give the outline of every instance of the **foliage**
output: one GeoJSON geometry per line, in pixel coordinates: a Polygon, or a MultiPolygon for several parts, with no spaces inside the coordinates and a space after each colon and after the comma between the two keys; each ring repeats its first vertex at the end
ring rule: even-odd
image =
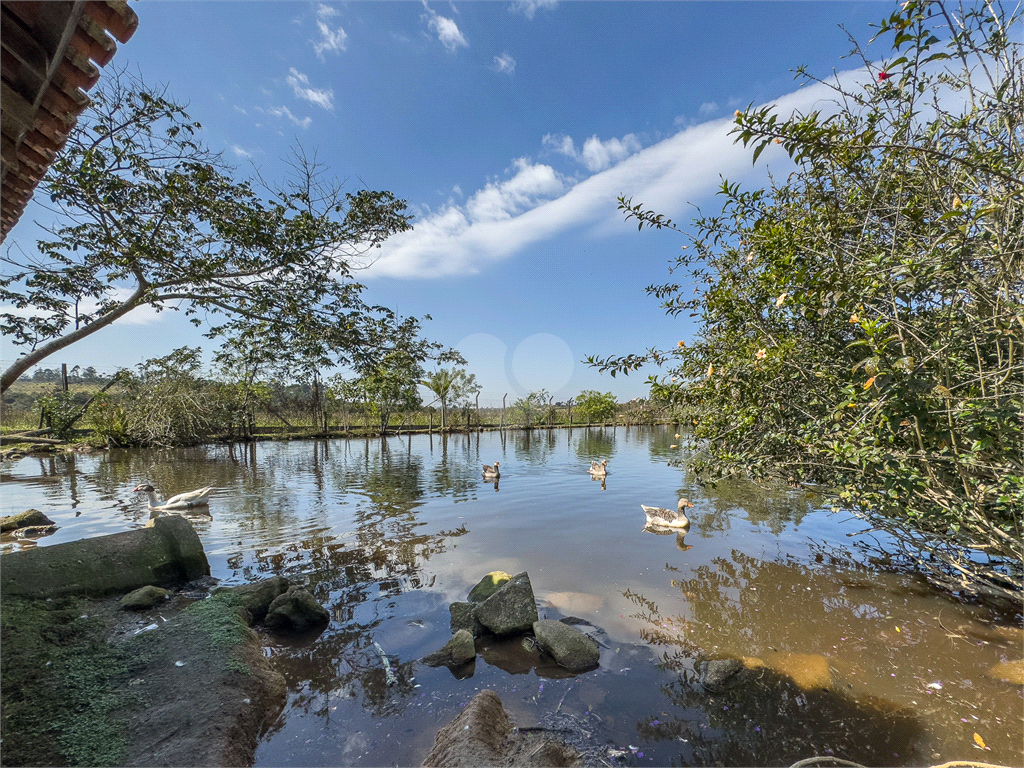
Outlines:
{"type": "Polygon", "coordinates": [[[610,392],[602,393],[595,390],[584,390],[575,398],[575,409],[584,420],[588,423],[596,422],[601,423],[608,421],[615,416],[618,406],[614,394],[610,392]]]}
{"type": "Polygon", "coordinates": [[[457,405],[472,396],[480,392],[481,387],[476,381],[474,374],[468,374],[465,370],[456,368],[450,369],[441,368],[437,371],[427,374],[419,383],[435,394],[441,404],[442,430],[446,428],[447,409],[449,405],[457,405]]]}
{"type": "Polygon", "coordinates": [[[63,440],[69,439],[73,435],[75,422],[81,414],[82,404],[74,392],[60,390],[52,394],[43,395],[36,399],[33,408],[42,414],[46,423],[51,429],[53,437],[63,440]]]}
{"type": "Polygon", "coordinates": [[[519,398],[513,403],[512,408],[521,414],[523,426],[529,428],[540,415],[546,412],[550,398],[547,390],[542,390],[531,392],[524,398],[519,398]]]}
{"type": "MultiPolygon", "coordinates": [[[[1022,526],[1021,416],[1023,369],[1020,336],[1024,323],[1024,151],[1024,79],[1019,44],[1006,34],[1021,20],[996,6],[972,6],[953,15],[944,3],[912,0],[882,23],[879,35],[891,35],[893,55],[876,81],[860,86],[835,82],[836,111],[780,116],[770,107],[737,113],[734,134],[758,154],[775,142],[797,163],[787,180],[753,192],[723,182],[724,207],[718,216],[700,216],[674,269],[690,271],[693,282],[648,287],[673,317],[686,312],[701,319],[700,337],[675,349],[589,361],[607,371],[628,372],[649,361],[668,367],[667,375],[651,378],[652,394],[686,406],[708,453],[697,469],[713,474],[745,469],[757,477],[780,475],[794,483],[822,484],[857,506],[903,520],[916,528],[986,549],[996,560],[975,573],[982,590],[1021,592],[1019,576],[1022,526]],[[943,47],[930,25],[945,25],[943,47]]],[[[619,207],[642,227],[679,229],[669,220],[621,197],[619,207]]],[[[872,78],[876,70],[857,47],[872,78]]]]}
{"type": "Polygon", "coordinates": [[[213,435],[222,435],[233,431],[244,415],[242,396],[237,389],[204,379],[201,375],[202,362],[199,348],[183,347],[164,357],[151,359],[139,365],[137,374],[122,371],[123,385],[119,391],[99,398],[90,410],[89,423],[98,435],[120,445],[180,445],[198,442],[213,435]]]}
{"type": "Polygon", "coordinates": [[[343,400],[365,402],[372,416],[378,421],[381,435],[385,433],[393,414],[419,408],[421,404],[418,383],[423,375],[422,363],[408,352],[396,351],[388,354],[375,364],[365,366],[359,375],[352,379],[335,378],[333,388],[343,400]]]}
{"type": "Polygon", "coordinates": [[[42,182],[36,199],[49,201],[58,217],[35,253],[16,254],[13,246],[2,256],[5,270],[0,279],[0,300],[17,310],[0,314],[0,328],[16,344],[30,348],[0,376],[0,393],[36,363],[142,306],[184,312],[198,326],[204,317],[223,321],[209,328],[208,335],[241,338],[282,355],[320,363],[364,364],[418,329],[416,321],[403,322],[386,308],[369,306],[360,299],[363,286],[351,280],[354,263],[392,234],[409,228],[404,202],[383,191],[344,192],[339,182],[327,180],[317,160],[297,152],[291,161],[292,173],[283,183],[235,180],[219,156],[208,151],[196,137],[201,127],[173,100],[123,72],[106,73],[63,151],[42,182]]]}

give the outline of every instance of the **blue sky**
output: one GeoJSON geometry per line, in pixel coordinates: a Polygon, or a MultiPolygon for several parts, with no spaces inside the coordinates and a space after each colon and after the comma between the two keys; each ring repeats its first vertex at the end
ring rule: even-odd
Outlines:
{"type": "MultiPolygon", "coordinates": [[[[841,24],[865,45],[875,24],[898,6],[887,2],[533,2],[147,2],[132,4],[141,19],[137,34],[119,50],[113,64],[134,68],[151,84],[162,83],[204,125],[203,140],[248,176],[257,167],[266,178],[282,178],[282,160],[296,144],[318,155],[348,186],[390,190],[409,203],[415,229],[391,239],[361,274],[368,302],[388,305],[403,315],[431,315],[424,335],[461,350],[484,388],[480,403],[499,403],[544,387],[560,401],[588,388],[614,392],[621,400],[646,394],[645,374],[612,380],[579,362],[587,355],[626,354],[691,338],[696,330],[686,319],[669,319],[643,287],[668,280],[668,265],[684,241],[678,234],[638,231],[615,210],[620,193],[685,223],[697,207],[714,212],[720,177],[761,187],[768,169],[783,174],[790,167],[783,153],[766,151],[757,165],[727,135],[735,108],[777,102],[781,110],[827,108],[827,92],[819,86],[798,88],[791,70],[802,65],[819,78],[860,67],[841,24]]],[[[213,346],[174,313],[141,310],[42,363],[114,370],[189,345],[213,346]]],[[[31,206],[5,243],[31,250],[39,209],[31,206]]],[[[18,350],[5,341],[0,351],[7,360],[18,350]]],[[[875,58],[886,56],[888,45],[869,49],[875,58]]]]}

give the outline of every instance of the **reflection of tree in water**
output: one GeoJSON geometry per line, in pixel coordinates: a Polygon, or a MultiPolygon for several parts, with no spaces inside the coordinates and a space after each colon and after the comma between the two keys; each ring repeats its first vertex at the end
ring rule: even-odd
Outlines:
{"type": "Polygon", "coordinates": [[[819,497],[785,488],[760,486],[746,479],[729,478],[715,483],[711,492],[706,495],[695,492],[689,485],[680,489],[680,495],[693,499],[696,495],[700,498],[699,514],[691,515],[695,530],[708,537],[731,528],[733,519],[745,519],[752,523],[765,526],[772,534],[779,535],[788,524],[799,525],[803,518],[816,509],[815,503],[820,501],[819,497]]]}
{"type": "MultiPolygon", "coordinates": [[[[639,737],[653,741],[679,741],[681,765],[787,765],[812,755],[832,755],[867,765],[900,765],[920,763],[923,726],[910,711],[875,697],[850,695],[836,688],[801,689],[792,678],[767,666],[745,672],[745,680],[719,693],[708,690],[699,683],[697,671],[701,659],[767,655],[776,650],[812,650],[822,626],[839,635],[866,634],[859,599],[842,599],[841,578],[835,572],[755,559],[734,551],[731,556],[697,568],[689,580],[672,582],[687,598],[688,615],[665,616],[654,602],[628,589],[623,595],[638,607],[633,616],[647,623],[640,633],[649,645],[663,648],[659,666],[677,676],[660,690],[682,713],[657,712],[637,723],[639,737]],[[827,595],[829,599],[808,599],[801,594],[827,595]]],[[[889,595],[894,611],[901,596],[889,595]]],[[[885,617],[887,605],[876,606],[885,617]]]]}
{"type": "MultiPolygon", "coordinates": [[[[440,458],[431,470],[428,485],[429,492],[442,496],[451,496],[456,503],[474,498],[480,482],[482,461],[478,450],[474,451],[466,441],[458,439],[449,440],[449,435],[443,433],[440,439],[440,458]]],[[[492,463],[493,458],[486,463],[492,463]]]]}
{"type": "Polygon", "coordinates": [[[316,530],[280,549],[256,552],[253,566],[245,568],[247,580],[273,575],[305,575],[308,589],[332,613],[332,627],[309,645],[278,657],[277,662],[293,691],[299,691],[291,706],[327,719],[339,698],[362,697],[362,706],[378,715],[401,707],[412,691],[413,661],[401,663],[394,667],[397,683],[388,687],[383,662],[373,641],[374,630],[387,618],[392,599],[405,591],[432,586],[423,579],[423,563],[447,548],[447,539],[467,534],[465,525],[453,531],[424,532],[415,512],[424,502],[422,458],[392,449],[383,440],[378,451],[367,450],[360,461],[330,466],[332,485],[364,497],[353,512],[354,530],[341,541],[330,529],[316,530]]]}
{"type": "Polygon", "coordinates": [[[549,458],[559,447],[558,430],[540,428],[517,430],[513,435],[513,447],[514,455],[520,463],[539,465],[546,464],[549,458]]]}
{"type": "Polygon", "coordinates": [[[615,441],[614,430],[607,431],[603,428],[584,428],[583,432],[575,446],[575,453],[580,459],[587,462],[598,461],[606,458],[610,462],[615,453],[615,441]]]}

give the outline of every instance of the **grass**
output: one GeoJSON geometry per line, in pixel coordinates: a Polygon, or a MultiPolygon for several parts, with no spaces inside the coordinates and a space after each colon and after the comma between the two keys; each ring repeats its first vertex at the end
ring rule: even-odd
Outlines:
{"type": "Polygon", "coordinates": [[[5,597],[0,605],[0,641],[3,651],[0,672],[0,695],[2,699],[2,765],[56,765],[107,766],[120,764],[125,759],[126,741],[115,713],[142,702],[140,696],[117,692],[121,685],[148,662],[152,652],[152,641],[144,635],[116,645],[105,642],[106,621],[89,614],[99,605],[86,599],[64,598],[47,601],[5,597]]]}

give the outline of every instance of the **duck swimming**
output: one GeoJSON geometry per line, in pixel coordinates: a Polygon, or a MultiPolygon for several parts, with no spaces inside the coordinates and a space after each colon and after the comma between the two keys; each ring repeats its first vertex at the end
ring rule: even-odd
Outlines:
{"type": "Polygon", "coordinates": [[[208,496],[215,488],[207,487],[174,496],[161,503],[156,495],[155,488],[149,484],[136,486],[133,492],[144,492],[148,494],[148,508],[152,510],[167,511],[192,509],[196,507],[207,506],[209,502],[208,496]]]}
{"type": "Polygon", "coordinates": [[[483,465],[483,474],[485,478],[496,479],[500,477],[499,462],[496,461],[493,466],[491,465],[483,465]]]}
{"type": "Polygon", "coordinates": [[[690,522],[685,513],[684,509],[695,507],[688,499],[683,498],[679,500],[677,512],[664,508],[641,505],[649,525],[680,529],[686,529],[690,528],[690,522]]]}
{"type": "Polygon", "coordinates": [[[591,475],[597,477],[607,475],[607,460],[603,460],[599,463],[593,460],[588,471],[591,475]]]}

